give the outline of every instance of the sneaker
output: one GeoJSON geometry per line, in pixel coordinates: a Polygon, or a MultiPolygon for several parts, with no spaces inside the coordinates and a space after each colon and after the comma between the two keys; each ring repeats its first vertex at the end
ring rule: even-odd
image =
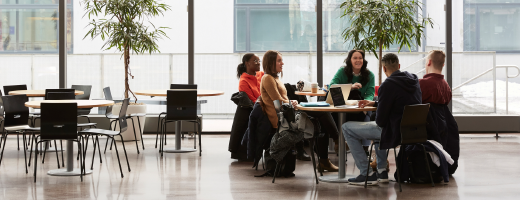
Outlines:
{"type": "Polygon", "coordinates": [[[387,183],[389,182],[388,175],[388,171],[385,171],[381,173],[377,173],[378,181],[382,183],[387,183]]]}
{"type": "MultiPolygon", "coordinates": [[[[364,186],[365,182],[365,178],[366,176],[359,174],[356,178],[352,178],[348,179],[349,184],[356,185],[364,186]]],[[[367,185],[378,185],[378,180],[377,173],[374,172],[371,176],[369,176],[367,181],[367,185]]]]}

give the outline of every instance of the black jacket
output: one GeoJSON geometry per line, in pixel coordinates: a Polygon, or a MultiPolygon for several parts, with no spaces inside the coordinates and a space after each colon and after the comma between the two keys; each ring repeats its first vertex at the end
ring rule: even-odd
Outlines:
{"type": "Polygon", "coordinates": [[[249,122],[248,127],[243,137],[242,141],[242,145],[247,146],[247,155],[248,159],[254,159],[255,165],[257,164],[260,159],[262,154],[263,146],[269,138],[271,130],[272,130],[272,126],[266,114],[262,110],[262,108],[258,102],[254,106],[254,107],[249,117],[249,122]]]}
{"type": "Polygon", "coordinates": [[[380,145],[380,149],[386,149],[393,148],[399,145],[401,140],[400,131],[400,125],[404,108],[406,105],[421,104],[422,100],[422,95],[418,79],[416,75],[405,71],[403,72],[397,70],[381,84],[378,94],[378,100],[375,106],[377,107],[376,116],[376,124],[382,128],[380,145]]]}
{"type": "Polygon", "coordinates": [[[444,150],[449,154],[454,161],[454,165],[448,165],[449,174],[453,174],[456,170],[458,166],[458,160],[460,152],[460,142],[458,126],[454,118],[447,105],[435,104],[430,104],[430,107],[428,115],[428,123],[427,127],[428,137],[429,140],[436,140],[442,145],[444,150]]]}

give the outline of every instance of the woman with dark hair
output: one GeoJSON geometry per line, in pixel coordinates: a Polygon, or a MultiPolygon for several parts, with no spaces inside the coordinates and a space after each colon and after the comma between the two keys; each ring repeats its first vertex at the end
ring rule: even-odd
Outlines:
{"type": "MultiPolygon", "coordinates": [[[[242,61],[237,68],[237,78],[239,78],[239,92],[245,92],[250,100],[254,104],[260,95],[260,82],[262,77],[264,73],[260,71],[260,62],[259,58],[256,54],[248,53],[243,56],[242,61]]],[[[243,160],[247,160],[247,148],[240,144],[244,134],[248,127],[249,117],[250,114],[253,109],[252,107],[245,107],[238,105],[235,114],[232,127],[228,149],[231,153],[231,158],[236,159],[243,160]]]]}
{"type": "MultiPolygon", "coordinates": [[[[279,74],[283,77],[283,65],[284,65],[281,53],[277,51],[269,50],[264,54],[263,61],[263,67],[265,75],[262,79],[260,88],[262,99],[263,107],[274,131],[278,126],[278,117],[274,105],[274,100],[278,100],[284,103],[291,103],[294,107],[299,103],[295,100],[289,100],[286,88],[279,78],[279,74]]],[[[319,170],[322,171],[337,172],[338,168],[333,164],[332,164],[328,158],[328,152],[327,148],[329,143],[329,134],[334,135],[336,139],[339,133],[331,115],[329,112],[307,112],[308,115],[318,119],[325,132],[325,137],[318,139],[319,147],[318,151],[319,161],[319,170]]]]}
{"type": "MultiPolygon", "coordinates": [[[[365,52],[361,50],[351,50],[348,55],[344,62],[346,66],[343,66],[338,70],[333,78],[330,83],[331,86],[335,84],[353,84],[350,91],[355,91],[356,96],[360,96],[358,97],[361,98],[356,100],[368,100],[372,101],[374,97],[375,89],[375,76],[371,71],[366,68],[368,63],[365,58],[365,52]]],[[[351,92],[351,96],[353,93],[351,92]]],[[[355,96],[352,98],[356,98],[355,96]]]]}
{"type": "MultiPolygon", "coordinates": [[[[374,100],[375,88],[375,76],[371,71],[366,68],[368,63],[365,58],[365,52],[362,50],[351,50],[348,55],[344,62],[346,64],[337,71],[335,75],[331,81],[330,86],[337,84],[352,84],[351,90],[349,96],[349,100],[374,100]]],[[[358,113],[347,113],[347,121],[369,121],[370,119],[371,112],[366,113],[360,112],[358,113]]],[[[363,141],[364,146],[370,146],[370,141],[363,141]]],[[[337,119],[337,114],[333,114],[333,118],[337,119]]],[[[338,152],[337,145],[335,146],[335,151],[338,152]]],[[[347,150],[349,145],[346,145],[347,150]]]]}

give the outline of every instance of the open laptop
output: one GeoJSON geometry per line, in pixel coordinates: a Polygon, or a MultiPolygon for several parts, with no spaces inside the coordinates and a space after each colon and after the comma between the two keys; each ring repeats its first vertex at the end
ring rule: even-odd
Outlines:
{"type": "Polygon", "coordinates": [[[346,102],[350,93],[351,84],[347,84],[350,86],[344,87],[331,87],[329,91],[328,98],[329,96],[332,101],[332,104],[337,108],[356,108],[359,106],[355,105],[346,105],[346,102]]]}
{"type": "Polygon", "coordinates": [[[334,103],[331,97],[330,89],[335,88],[341,88],[342,90],[343,98],[345,101],[348,100],[348,99],[352,85],[353,84],[335,84],[331,86],[328,93],[327,94],[326,103],[330,103],[328,104],[333,105],[334,103]],[[343,92],[346,91],[348,92],[343,92]]]}

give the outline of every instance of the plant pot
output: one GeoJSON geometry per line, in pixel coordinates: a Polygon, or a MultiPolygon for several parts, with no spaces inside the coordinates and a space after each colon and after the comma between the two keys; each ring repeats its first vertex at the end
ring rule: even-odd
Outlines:
{"type": "MultiPolygon", "coordinates": [[[[138,122],[140,121],[141,131],[144,131],[144,126],[146,118],[147,117],[140,117],[139,121],[138,120],[137,117],[132,117],[134,122],[134,124],[132,124],[132,120],[131,119],[127,119],[127,123],[128,127],[126,131],[122,132],[123,139],[126,141],[140,140],[141,138],[141,134],[139,128],[138,122]],[[136,130],[135,134],[137,138],[134,137],[134,125],[136,130]]],[[[135,113],[146,113],[146,105],[144,104],[142,105],[129,105],[127,109],[126,115],[132,114],[135,113]]],[[[121,105],[113,105],[112,112],[113,114],[118,115],[121,108],[121,105]]],[[[115,130],[119,132],[119,124],[118,122],[115,130]]],[[[111,129],[114,130],[114,125],[115,127],[116,123],[112,123],[111,129]]],[[[115,137],[116,140],[120,141],[122,139],[119,137],[115,137]]]]}

